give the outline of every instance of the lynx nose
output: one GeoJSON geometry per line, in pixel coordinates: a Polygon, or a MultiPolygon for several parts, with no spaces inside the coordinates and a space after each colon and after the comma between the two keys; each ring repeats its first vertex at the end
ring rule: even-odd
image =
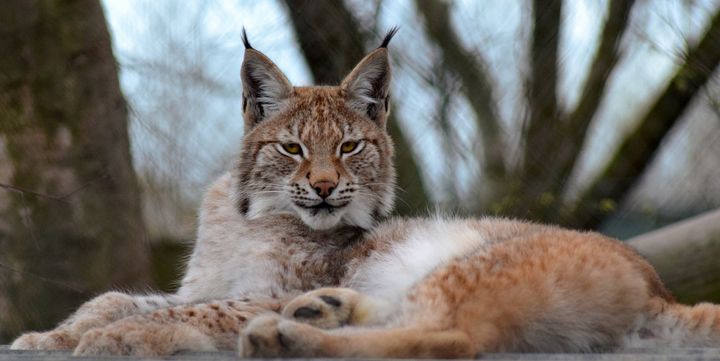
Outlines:
{"type": "Polygon", "coordinates": [[[315,191],[320,197],[324,199],[328,197],[334,190],[337,185],[337,183],[335,182],[323,180],[324,181],[319,181],[313,184],[312,185],[312,186],[315,191]]]}

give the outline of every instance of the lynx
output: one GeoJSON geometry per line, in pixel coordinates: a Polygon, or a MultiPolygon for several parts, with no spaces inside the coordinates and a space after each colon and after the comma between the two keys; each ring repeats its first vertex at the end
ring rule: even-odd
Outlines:
{"type": "Polygon", "coordinates": [[[710,304],[688,306],[675,303],[652,267],[633,251],[617,241],[595,233],[585,233],[518,221],[492,218],[470,219],[436,218],[381,220],[392,209],[394,173],[392,163],[393,146],[386,132],[390,70],[387,47],[394,30],[336,87],[292,87],[280,70],[247,42],[242,70],[245,134],[238,166],[210,187],[202,207],[198,240],[179,292],[169,296],[132,296],[116,293],[103,295],[85,305],[53,332],[24,335],[13,344],[14,348],[74,347],[77,355],[117,354],[166,355],[183,349],[208,350],[237,348],[241,357],[312,357],[447,358],[470,357],[486,352],[588,352],[630,347],[720,345],[720,308],[710,304]]]}
{"type": "Polygon", "coordinates": [[[201,206],[197,239],[179,290],[173,295],[132,295],[116,292],[103,294],[81,306],[76,312],[52,331],[22,335],[10,346],[14,349],[73,349],[76,355],[107,354],[163,355],[183,350],[235,349],[239,332],[247,320],[262,312],[278,311],[284,302],[304,292],[326,286],[337,286],[348,268],[369,252],[368,244],[362,241],[363,233],[392,210],[394,199],[393,145],[385,129],[390,70],[386,48],[392,36],[392,31],[379,47],[358,64],[339,87],[293,87],[282,72],[264,55],[253,48],[244,36],[246,48],[242,67],[244,132],[239,159],[231,172],[220,177],[208,190],[201,206]]]}

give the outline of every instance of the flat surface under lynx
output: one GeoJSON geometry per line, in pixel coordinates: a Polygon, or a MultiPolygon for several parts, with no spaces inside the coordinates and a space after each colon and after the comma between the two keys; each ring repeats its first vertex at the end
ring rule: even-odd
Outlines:
{"type": "MultiPolygon", "coordinates": [[[[479,359],[494,360],[530,360],[534,361],[555,360],[584,360],[588,361],[633,360],[645,361],[656,360],[720,360],[720,348],[675,348],[677,349],[653,350],[642,349],[632,350],[625,350],[621,353],[588,354],[485,354],[479,359]]],[[[24,351],[8,350],[8,346],[0,346],[0,361],[21,360],[60,361],[72,361],[86,358],[72,357],[69,352],[51,351],[24,351]]],[[[117,356],[106,359],[148,360],[179,360],[202,361],[233,361],[240,360],[234,352],[226,351],[219,352],[194,352],[182,353],[171,357],[153,358],[142,358],[117,356]]],[[[100,359],[97,356],[88,359],[100,359]]],[[[321,359],[328,361],[333,359],[321,359]]]]}

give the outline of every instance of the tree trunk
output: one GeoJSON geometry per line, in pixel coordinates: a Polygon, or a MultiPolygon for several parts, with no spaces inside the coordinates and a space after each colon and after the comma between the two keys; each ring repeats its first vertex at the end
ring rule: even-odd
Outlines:
{"type": "Polygon", "coordinates": [[[630,239],[628,243],[646,257],[656,269],[667,286],[680,301],[687,303],[692,303],[703,301],[720,302],[720,209],[697,216],[640,236],[630,239]]]}
{"type": "MultiPolygon", "coordinates": [[[[330,0],[285,0],[293,26],[316,83],[320,84],[337,85],[365,55],[365,41],[366,35],[362,33],[355,19],[342,1],[330,0]]],[[[391,111],[388,123],[388,130],[395,144],[395,163],[398,175],[398,187],[400,191],[397,195],[395,214],[410,215],[421,213],[427,209],[428,201],[424,187],[422,177],[409,145],[404,137],[396,119],[391,111]]]]}
{"type": "Polygon", "coordinates": [[[4,2],[0,17],[0,98],[0,159],[6,159],[0,170],[0,276],[0,341],[7,341],[25,329],[47,329],[93,295],[109,288],[146,288],[149,282],[149,259],[141,215],[139,190],[131,163],[127,125],[128,111],[119,87],[117,66],[113,57],[110,38],[101,6],[97,0],[51,1],[15,0],[4,2]]]}
{"type": "Polygon", "coordinates": [[[548,193],[547,185],[561,180],[547,178],[552,175],[548,170],[553,159],[548,159],[560,138],[560,113],[558,105],[557,92],[559,67],[558,59],[563,0],[533,0],[533,28],[530,47],[530,69],[527,84],[528,115],[524,125],[524,150],[522,169],[519,174],[521,182],[519,198],[526,200],[513,210],[512,214],[536,220],[545,221],[551,218],[547,208],[547,202],[541,199],[554,196],[548,193]]]}

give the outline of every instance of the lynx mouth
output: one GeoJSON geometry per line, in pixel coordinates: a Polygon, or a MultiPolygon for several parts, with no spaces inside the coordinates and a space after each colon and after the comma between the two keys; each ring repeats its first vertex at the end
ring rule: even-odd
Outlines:
{"type": "Polygon", "coordinates": [[[301,207],[310,210],[311,214],[314,216],[318,215],[321,212],[326,212],[331,215],[334,211],[342,208],[348,205],[350,202],[337,205],[333,205],[325,201],[323,201],[315,205],[309,206],[301,204],[297,205],[301,207]]]}

